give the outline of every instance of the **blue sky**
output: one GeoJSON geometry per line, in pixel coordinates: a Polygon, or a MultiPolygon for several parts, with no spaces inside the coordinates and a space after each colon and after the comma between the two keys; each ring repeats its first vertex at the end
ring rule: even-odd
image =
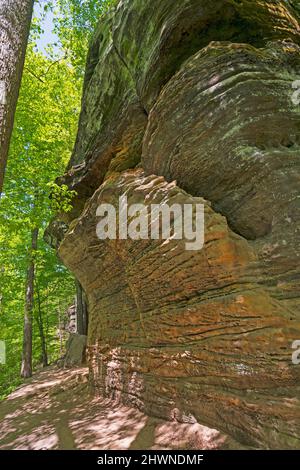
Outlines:
{"type": "MultiPolygon", "coordinates": [[[[54,43],[58,40],[57,36],[53,33],[53,13],[50,11],[48,11],[44,21],[42,23],[42,27],[44,31],[44,32],[41,36],[37,42],[37,47],[41,52],[46,53],[45,49],[48,44],[54,43]]],[[[43,7],[38,3],[35,4],[34,12],[34,16],[39,17],[42,15],[43,7]]]]}

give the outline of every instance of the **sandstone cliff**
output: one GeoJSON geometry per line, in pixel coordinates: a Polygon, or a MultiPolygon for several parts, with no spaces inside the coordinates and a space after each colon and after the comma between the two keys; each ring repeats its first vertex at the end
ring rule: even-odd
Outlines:
{"type": "Polygon", "coordinates": [[[244,446],[260,448],[300,448],[300,365],[292,364],[292,342],[300,339],[299,297],[300,261],[300,106],[292,103],[293,82],[300,79],[300,35],[299,16],[293,2],[252,0],[122,0],[110,14],[100,21],[89,52],[77,142],[68,170],[61,180],[77,192],[72,213],[63,221],[69,225],[67,233],[60,231],[59,255],[84,288],[89,306],[88,354],[92,384],[101,394],[135,406],[150,415],[186,422],[198,422],[224,432],[244,446]],[[98,240],[96,233],[96,209],[102,201],[116,205],[119,197],[126,192],[130,203],[176,202],[181,205],[201,201],[205,204],[205,243],[202,250],[195,252],[185,250],[185,240],[98,240]]]}

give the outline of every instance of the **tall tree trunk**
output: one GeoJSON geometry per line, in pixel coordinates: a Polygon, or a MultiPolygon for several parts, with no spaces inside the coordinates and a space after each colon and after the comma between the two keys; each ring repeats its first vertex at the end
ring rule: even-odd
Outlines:
{"type": "Polygon", "coordinates": [[[14,118],[24,64],[25,55],[33,9],[34,0],[0,0],[0,194],[1,194],[11,135],[13,127],[14,118]]]}
{"type": "Polygon", "coordinates": [[[60,349],[60,356],[62,356],[63,352],[63,325],[61,313],[61,307],[59,302],[58,311],[58,325],[59,331],[60,349]]]}
{"type": "Polygon", "coordinates": [[[48,363],[47,346],[46,342],[46,338],[44,330],[44,325],[42,312],[41,305],[39,289],[38,284],[36,284],[37,300],[38,307],[37,310],[37,321],[39,329],[39,333],[41,344],[41,356],[43,367],[47,367],[48,363]]]}
{"type": "Polygon", "coordinates": [[[31,247],[29,259],[28,263],[26,284],[25,301],[24,322],[23,345],[23,350],[21,372],[21,377],[27,378],[32,376],[32,318],[34,299],[34,289],[35,267],[35,260],[34,256],[37,249],[38,237],[38,229],[36,228],[32,230],[31,239],[31,247]]]}
{"type": "Polygon", "coordinates": [[[83,290],[80,283],[76,280],[76,313],[77,333],[81,335],[87,335],[88,323],[88,318],[87,307],[83,290]]]}

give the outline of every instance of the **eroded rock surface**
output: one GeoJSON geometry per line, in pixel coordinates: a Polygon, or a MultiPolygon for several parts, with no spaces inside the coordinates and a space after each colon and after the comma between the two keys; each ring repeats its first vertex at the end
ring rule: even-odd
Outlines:
{"type": "MultiPolygon", "coordinates": [[[[292,2],[249,0],[184,1],[122,0],[110,15],[100,21],[89,55],[77,143],[67,173],[61,180],[78,192],[73,211],[64,221],[70,223],[68,232],[55,229],[49,236],[67,267],[71,269],[86,292],[89,308],[88,356],[93,387],[102,395],[133,405],[150,415],[187,423],[200,423],[219,430],[245,446],[261,448],[300,448],[300,366],[292,363],[292,342],[300,338],[299,298],[300,142],[300,106],[292,99],[294,82],[300,79],[299,16],[292,2]],[[130,203],[205,204],[205,242],[202,250],[186,251],[186,240],[98,240],[96,208],[103,202],[118,206],[119,199],[125,192],[130,203]]],[[[53,228],[62,226],[61,222],[53,222],[53,228]]]]}
{"type": "Polygon", "coordinates": [[[291,216],[295,209],[293,201],[299,187],[299,180],[300,108],[292,104],[292,83],[297,79],[300,69],[300,48],[292,43],[270,43],[267,49],[257,49],[248,45],[212,43],[189,59],[163,90],[151,112],[145,137],[142,163],[147,173],[164,175],[168,180],[176,179],[179,185],[192,194],[204,196],[213,202],[216,208],[227,217],[234,229],[249,240],[269,234],[276,214],[284,208],[283,217],[291,216]]]}
{"type": "Polygon", "coordinates": [[[245,239],[232,233],[223,217],[205,205],[205,247],[199,251],[186,251],[185,246],[186,240],[110,240],[98,242],[95,226],[95,213],[100,203],[107,202],[118,208],[118,198],[126,192],[129,204],[142,202],[146,205],[168,203],[186,204],[200,202],[172,184],[168,184],[163,178],[154,176],[144,177],[142,170],[135,170],[108,181],[96,192],[80,218],[69,232],[60,247],[59,254],[68,266],[77,276],[88,296],[90,320],[89,339],[89,357],[94,385],[102,395],[121,399],[128,404],[133,404],[151,415],[172,419],[197,421],[210,425],[217,422],[221,430],[248,445],[298,445],[300,410],[297,399],[291,408],[300,375],[300,370],[291,364],[290,344],[297,338],[296,329],[299,324],[295,318],[287,319],[284,307],[256,283],[256,255],[245,239]]]}
{"type": "Polygon", "coordinates": [[[275,42],[260,50],[248,45],[213,43],[188,60],[180,70],[163,89],[149,116],[149,122],[145,136],[142,163],[146,173],[164,175],[170,182],[175,178],[180,186],[194,195],[200,195],[211,201],[215,209],[226,216],[231,228],[249,240],[256,240],[252,243],[263,262],[264,275],[260,275],[260,281],[274,287],[280,284],[280,295],[291,298],[294,281],[300,277],[300,202],[299,198],[300,152],[300,107],[292,104],[293,82],[297,79],[300,68],[300,48],[291,42],[275,42]]]}

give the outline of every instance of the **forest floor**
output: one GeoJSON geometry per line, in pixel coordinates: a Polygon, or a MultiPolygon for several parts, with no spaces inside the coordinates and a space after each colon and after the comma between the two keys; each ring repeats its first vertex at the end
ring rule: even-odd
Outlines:
{"type": "Polygon", "coordinates": [[[67,369],[58,369],[54,367],[50,367],[36,375],[26,383],[13,392],[7,399],[0,403],[0,449],[38,450],[43,449],[125,450],[130,449],[213,449],[228,448],[228,438],[217,431],[197,424],[185,424],[174,422],[168,422],[146,416],[138,410],[121,405],[110,400],[92,396],[88,384],[88,372],[87,368],[67,369]]]}

